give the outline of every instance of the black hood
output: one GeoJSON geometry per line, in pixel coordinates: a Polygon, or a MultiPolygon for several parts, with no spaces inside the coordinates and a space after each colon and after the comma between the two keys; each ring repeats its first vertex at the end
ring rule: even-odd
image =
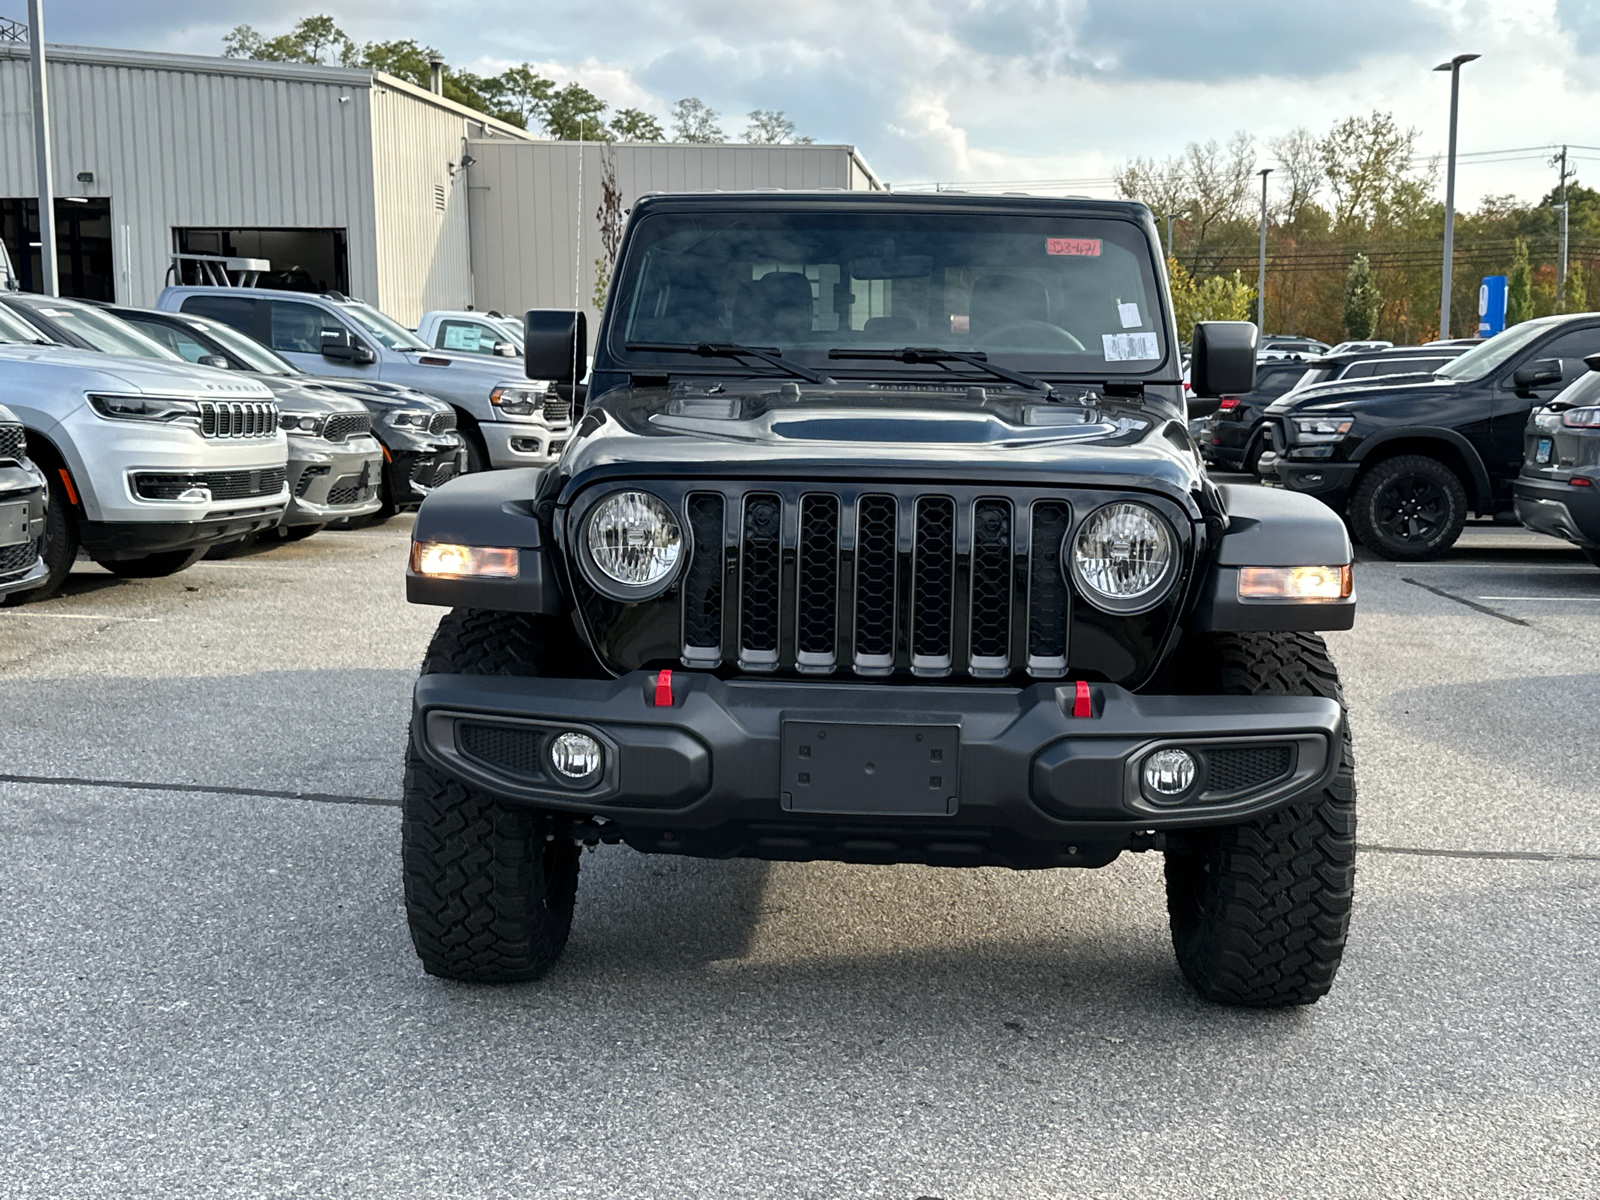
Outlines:
{"type": "Polygon", "coordinates": [[[1458,381],[1438,376],[1383,378],[1346,384],[1334,383],[1314,386],[1301,393],[1292,393],[1273,402],[1265,411],[1270,415],[1365,411],[1397,404],[1413,404],[1420,401],[1447,400],[1458,392],[1462,384],[1458,381]]]}

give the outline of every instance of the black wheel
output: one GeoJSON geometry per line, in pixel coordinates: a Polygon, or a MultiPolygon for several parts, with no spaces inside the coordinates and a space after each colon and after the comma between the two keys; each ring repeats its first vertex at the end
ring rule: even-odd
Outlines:
{"type": "MultiPolygon", "coordinates": [[[[570,932],[579,868],[579,848],[553,816],[527,805],[509,804],[440,773],[418,753],[414,738],[409,741],[403,795],[402,860],[407,916],[413,944],[427,973],[460,981],[494,983],[537,979],[550,969],[564,950],[570,932]]],[[[422,672],[536,676],[588,674],[569,624],[530,615],[457,609],[443,617],[423,662],[422,672]]]]}
{"type": "MultiPolygon", "coordinates": [[[[1181,971],[1200,995],[1215,1002],[1258,1008],[1311,1004],[1328,991],[1341,961],[1351,912],[1355,866],[1355,785],[1347,723],[1338,750],[1341,760],[1332,783],[1319,793],[1249,822],[1175,836],[1166,853],[1166,887],[1172,939],[1181,971]]],[[[1323,696],[1343,701],[1336,670],[1320,637],[1310,633],[1216,634],[1201,647],[1197,684],[1223,694],[1323,696]]]]}
{"type": "Polygon", "coordinates": [[[1446,552],[1460,536],[1468,513],[1466,492],[1458,476],[1439,460],[1422,455],[1403,455],[1382,461],[1361,477],[1348,504],[1351,526],[1360,542],[1373,552],[1391,560],[1418,561],[1435,558],[1446,552]]]}
{"type": "Polygon", "coordinates": [[[1259,431],[1248,440],[1241,460],[1240,471],[1247,474],[1255,474],[1263,451],[1265,447],[1265,438],[1259,431]]]}
{"type": "Polygon", "coordinates": [[[281,527],[281,538],[286,541],[299,541],[313,536],[326,528],[324,524],[304,525],[281,527]]]}
{"type": "Polygon", "coordinates": [[[113,560],[101,563],[107,570],[121,578],[157,578],[170,576],[185,570],[206,556],[208,547],[203,546],[194,548],[161,552],[131,559],[113,560]]]}
{"type": "Polygon", "coordinates": [[[476,428],[465,427],[460,430],[466,450],[466,462],[463,473],[475,473],[488,470],[490,465],[486,446],[481,435],[476,428]]]}
{"type": "Polygon", "coordinates": [[[49,491],[49,500],[41,555],[47,567],[47,577],[39,587],[12,593],[0,599],[0,604],[14,606],[46,599],[56,594],[69,577],[79,549],[76,516],[58,473],[46,472],[49,491]]]}
{"type": "Polygon", "coordinates": [[[256,546],[260,538],[260,531],[253,531],[242,538],[219,544],[210,545],[203,556],[210,560],[225,560],[240,556],[256,546]]]}

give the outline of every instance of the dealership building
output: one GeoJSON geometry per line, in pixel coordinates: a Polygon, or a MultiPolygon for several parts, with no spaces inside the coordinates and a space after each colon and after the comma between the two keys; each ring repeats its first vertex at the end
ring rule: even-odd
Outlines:
{"type": "MultiPolygon", "coordinates": [[[[606,144],[547,141],[398,78],[370,70],[53,45],[46,53],[61,294],[149,306],[177,268],[174,255],[216,255],[269,261],[267,285],[359,295],[408,325],[427,310],[593,306],[604,179],[612,179],[624,207],[646,192],[800,188],[879,189],[879,182],[852,146],[606,144]]],[[[0,42],[0,234],[25,290],[36,290],[40,279],[37,194],[28,45],[0,42]]]]}

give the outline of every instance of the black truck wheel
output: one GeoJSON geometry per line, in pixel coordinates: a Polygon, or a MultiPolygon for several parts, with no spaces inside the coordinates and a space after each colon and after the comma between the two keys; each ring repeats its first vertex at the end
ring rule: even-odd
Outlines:
{"type": "MultiPolygon", "coordinates": [[[[1181,971],[1200,995],[1216,1002],[1257,1008],[1310,1004],[1327,992],[1341,961],[1351,912],[1355,864],[1355,791],[1348,725],[1339,750],[1341,761],[1331,784],[1315,795],[1250,822],[1172,836],[1166,855],[1166,887],[1172,939],[1181,971]]],[[[1225,694],[1322,696],[1343,701],[1336,670],[1319,635],[1306,633],[1216,634],[1200,648],[1196,686],[1225,694]]]]}
{"type": "Polygon", "coordinates": [[[50,598],[56,594],[67,580],[78,555],[79,545],[75,512],[66,492],[57,475],[47,474],[49,501],[45,522],[45,531],[40,552],[47,569],[45,581],[38,587],[10,594],[0,599],[0,605],[14,606],[50,598]]]}
{"type": "MultiPolygon", "coordinates": [[[[508,804],[440,773],[420,756],[414,738],[409,740],[403,793],[402,860],[407,918],[414,946],[428,974],[469,982],[498,983],[537,979],[550,969],[564,950],[570,932],[579,870],[579,846],[559,829],[557,819],[530,806],[508,804]]],[[[584,673],[571,626],[554,620],[522,614],[456,609],[445,615],[428,649],[421,672],[532,676],[584,673]]]]}
{"type": "Polygon", "coordinates": [[[1380,462],[1360,478],[1349,501],[1350,524],[1359,541],[1373,552],[1391,560],[1418,561],[1436,558],[1446,552],[1460,536],[1467,516],[1467,496],[1459,478],[1447,465],[1426,455],[1401,455],[1380,462]]]}

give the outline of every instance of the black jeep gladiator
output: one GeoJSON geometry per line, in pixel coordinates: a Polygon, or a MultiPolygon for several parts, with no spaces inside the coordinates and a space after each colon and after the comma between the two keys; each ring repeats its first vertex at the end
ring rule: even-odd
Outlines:
{"type": "MultiPolygon", "coordinates": [[[[1351,545],[1337,516],[1307,495],[1210,483],[1186,427],[1178,344],[1153,217],[1141,204],[1014,198],[787,193],[651,196],[631,210],[575,435],[555,467],[463,477],[432,494],[416,521],[407,585],[411,601],[448,606],[417,683],[404,793],[403,868],[411,937],[428,972],[473,982],[535,979],[558,958],[569,935],[582,845],[621,842],[650,853],[1018,868],[1100,867],[1127,851],[1163,851],[1172,936],[1181,970],[1204,997],[1258,1007],[1312,1002],[1328,990],[1345,944],[1354,875],[1355,800],[1349,734],[1336,671],[1316,631],[1352,625],[1351,545]]],[[[1194,330],[1192,383],[1201,396],[1250,391],[1257,347],[1254,325],[1204,322],[1194,330]]],[[[588,354],[583,314],[542,310],[525,315],[527,373],[570,386],[588,354]]]]}

